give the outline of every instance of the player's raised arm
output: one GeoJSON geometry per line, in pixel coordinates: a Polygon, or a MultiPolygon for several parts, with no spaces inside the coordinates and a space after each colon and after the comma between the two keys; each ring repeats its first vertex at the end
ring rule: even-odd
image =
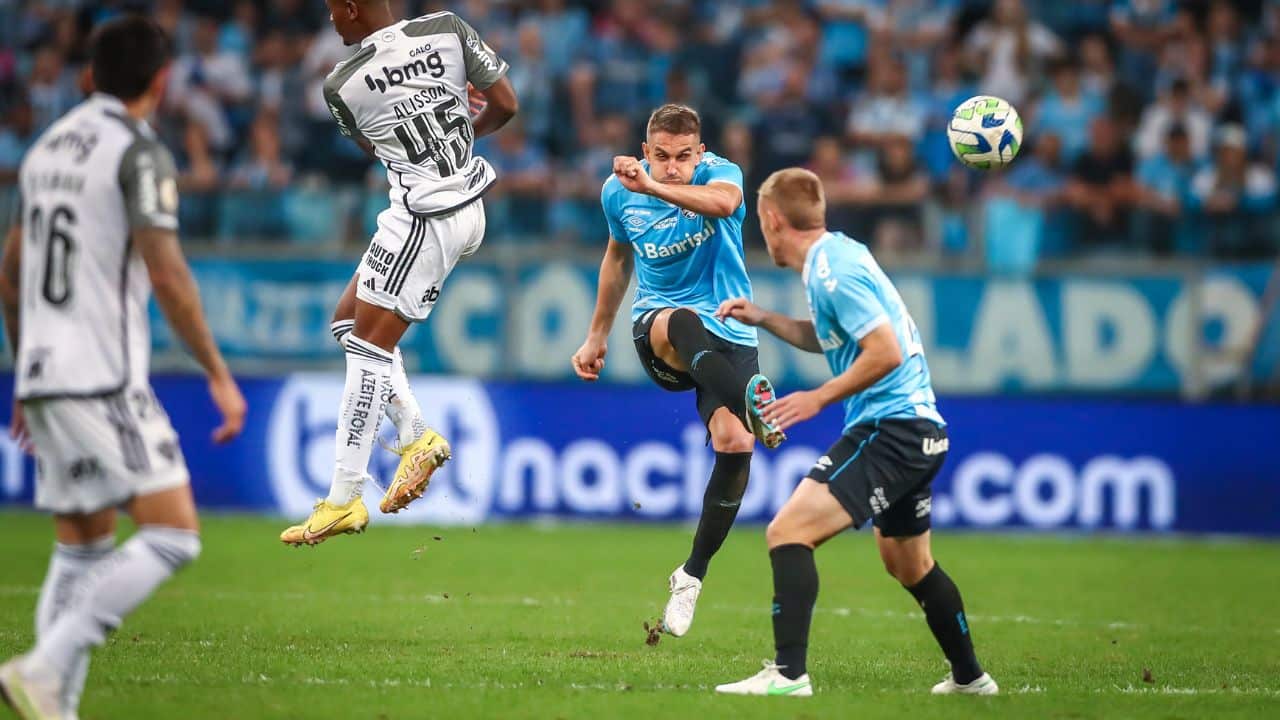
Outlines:
{"type": "Polygon", "coordinates": [[[802,350],[813,353],[821,353],[822,349],[811,321],[806,319],[793,318],[761,308],[745,298],[735,298],[722,303],[717,310],[716,316],[721,319],[733,318],[747,325],[761,327],[791,345],[802,350]]]}
{"type": "Polygon", "coordinates": [[[713,178],[705,185],[679,184],[661,181],[656,175],[661,171],[660,165],[665,161],[680,162],[687,160],[688,155],[699,151],[690,145],[667,152],[665,148],[655,148],[650,155],[658,160],[654,166],[654,175],[646,172],[638,159],[630,156],[615,157],[613,171],[621,183],[630,191],[651,195],[689,211],[711,218],[726,218],[732,216],[743,203],[743,194],[741,186],[741,171],[734,168],[737,180],[713,178]]]}
{"type": "Polygon", "coordinates": [[[601,264],[598,283],[597,298],[586,340],[572,358],[573,369],[580,378],[587,381],[596,381],[604,366],[608,336],[630,281],[634,265],[633,251],[628,243],[618,241],[611,237],[601,264]]]}

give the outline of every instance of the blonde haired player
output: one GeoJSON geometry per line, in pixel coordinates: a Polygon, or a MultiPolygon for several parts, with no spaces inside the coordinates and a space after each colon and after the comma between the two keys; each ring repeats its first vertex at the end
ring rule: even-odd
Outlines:
{"type": "Polygon", "coordinates": [[[347,44],[360,46],[352,57],[338,65],[324,83],[325,99],[341,131],[385,164],[391,186],[390,207],[379,215],[377,230],[340,305],[332,330],[346,351],[346,379],[336,435],[336,466],[328,496],[318,501],[309,519],[282,532],[282,543],[314,545],[338,534],[362,532],[370,520],[361,496],[380,418],[386,411],[397,425],[402,459],[379,509],[395,513],[423,494],[433,472],[449,457],[449,444],[426,426],[410,390],[397,345],[411,323],[426,321],[455,263],[479,249],[486,224],[481,196],[497,180],[492,165],[472,152],[475,139],[497,130],[514,116],[519,102],[506,75],[509,66],[480,37],[471,26],[449,11],[398,21],[386,0],[327,0],[332,24],[347,44]],[[486,103],[472,119],[472,86],[486,103]]]}

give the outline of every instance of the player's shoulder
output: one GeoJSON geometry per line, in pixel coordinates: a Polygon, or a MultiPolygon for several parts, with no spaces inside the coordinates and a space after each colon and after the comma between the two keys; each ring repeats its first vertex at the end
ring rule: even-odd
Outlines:
{"type": "Polygon", "coordinates": [[[356,73],[360,69],[374,58],[378,50],[376,44],[370,44],[362,47],[350,57],[337,63],[334,68],[326,77],[323,83],[324,92],[329,95],[341,96],[341,90],[356,73]]]}
{"type": "Polygon", "coordinates": [[[407,37],[414,38],[450,32],[457,32],[465,23],[459,15],[448,10],[435,11],[409,20],[405,23],[401,31],[407,37]]]}
{"type": "Polygon", "coordinates": [[[628,192],[617,176],[611,173],[602,184],[601,191],[601,201],[607,210],[621,204],[624,200],[624,197],[628,192]]]}
{"type": "Polygon", "coordinates": [[[699,164],[699,170],[716,170],[731,169],[741,171],[740,167],[730,159],[710,151],[705,151],[699,164]]]}

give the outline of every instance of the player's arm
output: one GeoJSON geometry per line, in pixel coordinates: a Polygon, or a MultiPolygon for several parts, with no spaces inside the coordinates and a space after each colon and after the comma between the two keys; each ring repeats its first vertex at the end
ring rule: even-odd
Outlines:
{"type": "Polygon", "coordinates": [[[745,298],[736,298],[722,302],[715,315],[720,319],[733,318],[747,325],[761,327],[780,339],[797,348],[812,353],[823,352],[811,320],[794,318],[761,308],[745,298]]]}
{"type": "Polygon", "coordinates": [[[705,185],[678,185],[659,182],[646,172],[638,159],[630,156],[617,156],[614,162],[614,173],[628,190],[654,196],[682,208],[706,217],[725,218],[732,216],[742,204],[741,170],[736,171],[736,183],[731,177],[719,178],[714,175],[705,185]]]}
{"type": "Polygon", "coordinates": [[[897,338],[890,324],[887,320],[871,330],[858,341],[860,351],[849,368],[814,390],[793,393],[782,398],[764,410],[764,419],[784,429],[811,418],[828,405],[839,402],[870,387],[901,365],[903,358],[897,338]]]}
{"type": "Polygon", "coordinates": [[[8,231],[0,264],[0,301],[3,305],[3,317],[7,339],[12,352],[16,358],[18,348],[20,325],[21,223],[16,221],[8,231]]]}
{"type": "Polygon", "coordinates": [[[631,279],[634,267],[633,251],[629,243],[611,238],[600,267],[596,302],[586,340],[572,358],[574,371],[581,379],[589,381],[597,380],[604,365],[604,359],[607,352],[607,339],[631,279]]]}
{"type": "Polygon", "coordinates": [[[506,76],[510,66],[479,35],[474,28],[455,15],[451,17],[462,47],[467,81],[484,96],[484,106],[474,118],[472,123],[475,138],[479,138],[497,131],[515,116],[518,110],[518,100],[512,84],[506,76]]]}
{"type": "Polygon", "coordinates": [[[332,78],[326,79],[323,85],[323,92],[326,103],[341,133],[351,139],[369,158],[376,158],[374,146],[359,130],[353,113],[341,95],[337,86],[332,78]]]}
{"type": "Polygon", "coordinates": [[[246,403],[219,350],[204,317],[197,285],[178,241],[178,196],[175,167],[171,155],[157,141],[139,140],[127,150],[121,161],[119,177],[133,244],[144,261],[156,300],[168,323],[206,373],[211,396],[224,421],[213,433],[214,442],[224,442],[238,435],[243,426],[246,403]]]}

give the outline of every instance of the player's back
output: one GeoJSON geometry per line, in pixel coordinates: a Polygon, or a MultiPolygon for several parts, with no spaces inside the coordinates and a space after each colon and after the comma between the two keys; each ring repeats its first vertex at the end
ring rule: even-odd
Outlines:
{"type": "Polygon", "coordinates": [[[38,138],[22,163],[19,179],[22,229],[20,314],[22,328],[17,356],[17,394],[22,399],[101,396],[146,379],[150,345],[147,311],[150,283],[144,262],[132,246],[130,229],[137,214],[146,214],[150,226],[176,229],[177,188],[172,179],[172,160],[147,125],[128,116],[122,102],[98,93],[67,113],[38,138]]]}
{"type": "Polygon", "coordinates": [[[369,35],[351,58],[339,64],[325,81],[325,98],[343,133],[368,141],[388,169],[392,203],[401,203],[414,214],[443,215],[477,198],[497,179],[489,162],[473,154],[474,137],[469,108],[468,81],[484,90],[503,75],[508,67],[466,22],[447,10],[400,22],[369,35]]]}
{"type": "Polygon", "coordinates": [[[902,363],[870,387],[845,401],[847,426],[890,417],[925,417],[943,425],[942,417],[937,413],[930,375],[919,332],[896,288],[865,245],[839,233],[828,233],[810,248],[803,275],[814,328],[833,374],[841,374],[852,365],[860,351],[858,344],[870,331],[888,323],[893,331],[902,353],[902,363]]]}

